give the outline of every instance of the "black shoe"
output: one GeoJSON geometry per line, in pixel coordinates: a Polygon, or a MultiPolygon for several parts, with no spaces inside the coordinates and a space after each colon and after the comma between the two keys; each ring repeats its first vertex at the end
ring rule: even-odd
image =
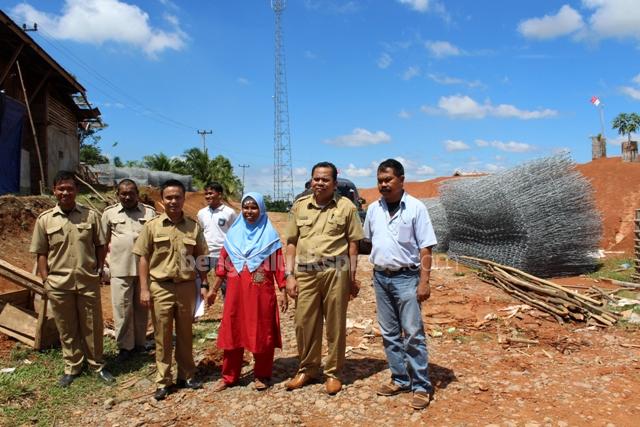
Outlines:
{"type": "Polygon", "coordinates": [[[69,374],[65,374],[59,379],[58,384],[59,386],[65,388],[69,386],[75,379],[78,375],[69,374]]]}
{"type": "Polygon", "coordinates": [[[115,378],[114,377],[110,372],[105,369],[101,369],[98,373],[98,377],[103,381],[106,383],[110,384],[115,382],[115,378]]]}
{"type": "Polygon", "coordinates": [[[122,363],[126,361],[131,358],[133,351],[124,349],[120,349],[118,354],[114,360],[118,363],[122,363]]]}
{"type": "Polygon", "coordinates": [[[144,346],[136,346],[132,351],[131,349],[131,353],[136,354],[147,354],[148,352],[147,348],[144,346]]]}
{"type": "Polygon", "coordinates": [[[179,389],[180,388],[199,389],[202,388],[202,382],[196,380],[192,378],[186,380],[182,379],[178,379],[176,385],[179,389]]]}
{"type": "Polygon", "coordinates": [[[166,396],[170,394],[170,388],[168,387],[160,387],[162,388],[157,388],[154,394],[154,399],[158,401],[163,400],[167,397],[166,396]]]}

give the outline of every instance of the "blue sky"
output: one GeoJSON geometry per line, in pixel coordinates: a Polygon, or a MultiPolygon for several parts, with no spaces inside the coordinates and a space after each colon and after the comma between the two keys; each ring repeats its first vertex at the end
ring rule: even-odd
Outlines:
{"type": "MultiPolygon", "coordinates": [[[[640,110],[640,6],[637,0],[520,1],[506,0],[351,0],[290,0],[282,17],[286,53],[293,168],[298,191],[316,161],[334,161],[342,175],[365,187],[374,186],[376,164],[388,157],[402,159],[410,181],[449,175],[456,169],[491,172],[568,148],[577,163],[591,160],[590,136],[600,132],[599,110],[589,102],[594,95],[602,99],[609,155],[620,155],[620,137],[609,126],[615,114],[640,110]]],[[[274,15],[268,0],[219,1],[133,0],[56,0],[19,2],[0,0],[1,7],[20,24],[37,21],[40,31],[30,34],[87,88],[90,101],[100,108],[109,127],[101,132],[104,152],[131,161],[159,151],[173,157],[202,142],[196,129],[214,130],[206,139],[210,153],[227,155],[235,165],[247,163],[246,189],[272,192],[273,135],[274,15]]]]}

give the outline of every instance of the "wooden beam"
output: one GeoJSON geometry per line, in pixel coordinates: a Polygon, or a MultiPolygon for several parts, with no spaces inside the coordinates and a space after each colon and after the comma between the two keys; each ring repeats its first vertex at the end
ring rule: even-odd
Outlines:
{"type": "Polygon", "coordinates": [[[12,57],[8,63],[5,69],[0,76],[0,85],[2,84],[13,66],[23,48],[25,44],[21,43],[16,49],[12,57]]]}
{"type": "Polygon", "coordinates": [[[0,275],[14,282],[19,285],[31,290],[40,295],[45,295],[44,287],[42,283],[42,279],[38,276],[14,266],[0,258],[0,275]]]}
{"type": "Polygon", "coordinates": [[[34,100],[52,73],[52,69],[48,69],[47,71],[30,96],[28,101],[30,105],[34,100]]]}

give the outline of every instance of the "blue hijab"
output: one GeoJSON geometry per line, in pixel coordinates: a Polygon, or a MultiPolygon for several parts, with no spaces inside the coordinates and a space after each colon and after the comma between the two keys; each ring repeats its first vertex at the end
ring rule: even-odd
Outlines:
{"type": "Polygon", "coordinates": [[[251,192],[244,195],[241,201],[241,205],[249,198],[255,200],[259,208],[259,216],[257,221],[253,224],[248,223],[245,219],[243,215],[239,215],[228,231],[224,242],[224,246],[236,270],[241,272],[245,264],[250,272],[255,271],[263,262],[267,258],[282,246],[279,235],[269,220],[266,212],[266,208],[262,194],[251,192]]]}

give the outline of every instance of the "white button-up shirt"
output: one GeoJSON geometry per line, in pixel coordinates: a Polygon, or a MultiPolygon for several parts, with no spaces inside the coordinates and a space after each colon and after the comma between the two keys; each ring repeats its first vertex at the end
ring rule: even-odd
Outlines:
{"type": "Polygon", "coordinates": [[[200,210],[197,215],[198,221],[202,227],[209,251],[209,256],[213,258],[219,257],[220,250],[224,242],[226,234],[231,226],[237,218],[237,213],[230,207],[223,204],[214,210],[208,206],[200,210]]]}
{"type": "Polygon", "coordinates": [[[420,264],[420,249],[436,245],[437,241],[428,212],[424,204],[417,199],[404,192],[398,209],[395,214],[391,217],[386,203],[382,197],[368,207],[364,225],[364,236],[372,241],[372,251],[369,258],[372,264],[378,267],[392,269],[416,266],[420,264]]]}

